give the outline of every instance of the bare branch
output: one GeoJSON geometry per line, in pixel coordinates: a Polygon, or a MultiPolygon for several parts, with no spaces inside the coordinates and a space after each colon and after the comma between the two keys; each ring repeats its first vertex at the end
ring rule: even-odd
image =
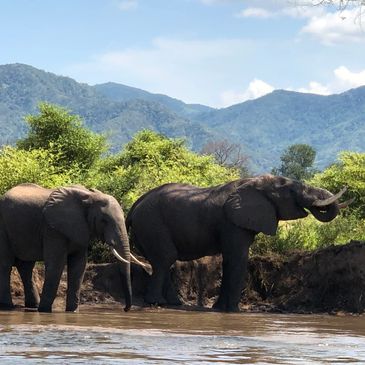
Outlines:
{"type": "Polygon", "coordinates": [[[234,143],[230,143],[228,140],[224,139],[225,140],[211,141],[203,146],[201,153],[205,155],[212,155],[218,164],[229,167],[236,168],[240,170],[241,174],[247,173],[248,157],[243,153],[242,148],[239,144],[234,143]]]}

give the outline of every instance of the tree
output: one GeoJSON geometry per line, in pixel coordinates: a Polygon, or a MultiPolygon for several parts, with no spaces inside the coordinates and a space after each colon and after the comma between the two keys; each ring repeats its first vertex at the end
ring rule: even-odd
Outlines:
{"type": "Polygon", "coordinates": [[[204,155],[212,155],[217,163],[222,166],[225,166],[231,168],[235,168],[239,170],[241,177],[248,175],[248,157],[242,153],[242,147],[238,144],[234,143],[230,143],[227,139],[221,140],[211,141],[204,145],[201,152],[204,155]]]}
{"type": "Polygon", "coordinates": [[[102,153],[106,151],[107,147],[106,140],[104,136],[94,133],[83,126],[79,116],[71,114],[65,109],[55,105],[44,103],[39,104],[39,115],[30,115],[25,118],[30,127],[28,134],[24,139],[19,140],[17,144],[18,148],[30,151],[36,149],[41,149],[50,151],[57,159],[56,163],[66,169],[73,165],[76,165],[83,169],[88,169],[99,159],[102,153]]]}
{"type": "MultiPolygon", "coordinates": [[[[309,4],[317,6],[320,5],[331,5],[336,6],[339,10],[343,10],[349,7],[358,7],[360,8],[365,5],[365,0],[314,0],[310,1],[308,1],[309,4]]],[[[305,4],[305,2],[301,2],[301,4],[305,4]]]]}
{"type": "Polygon", "coordinates": [[[40,149],[28,151],[14,148],[9,146],[5,146],[0,151],[0,194],[4,194],[7,190],[20,183],[36,183],[45,187],[51,188],[63,185],[67,185],[78,182],[79,170],[70,169],[66,171],[60,171],[60,170],[55,163],[54,156],[47,151],[40,149]]]}
{"type": "Polygon", "coordinates": [[[303,180],[308,179],[314,175],[315,171],[312,167],[315,159],[316,153],[314,149],[310,146],[306,144],[293,144],[286,149],[281,156],[281,164],[279,168],[274,168],[271,172],[275,175],[281,175],[292,178],[298,180],[303,180]]]}
{"type": "Polygon", "coordinates": [[[344,199],[351,198],[355,198],[354,202],[349,206],[349,210],[358,210],[360,213],[362,218],[365,218],[365,153],[350,152],[346,151],[339,154],[338,162],[332,165],[322,172],[317,174],[311,179],[310,183],[316,186],[320,186],[334,192],[340,190],[345,186],[348,188],[344,199]]]}
{"type": "Polygon", "coordinates": [[[123,202],[123,207],[128,208],[140,195],[155,187],[170,182],[188,183],[199,186],[211,186],[216,185],[239,178],[238,170],[222,166],[216,163],[212,156],[202,156],[188,150],[183,141],[178,139],[171,139],[151,131],[146,130],[137,134],[125,147],[121,153],[105,159],[94,177],[96,186],[103,191],[107,192],[123,202]]]}

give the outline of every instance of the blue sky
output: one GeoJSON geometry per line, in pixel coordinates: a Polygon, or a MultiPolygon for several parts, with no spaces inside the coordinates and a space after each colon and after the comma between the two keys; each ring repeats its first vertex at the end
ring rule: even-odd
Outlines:
{"type": "Polygon", "coordinates": [[[324,94],[338,93],[365,84],[365,28],[360,25],[358,8],[348,8],[340,12],[336,7],[298,6],[299,1],[293,0],[74,0],[53,1],[44,0],[13,0],[0,2],[0,64],[19,62],[90,84],[112,81],[143,89],[152,92],[165,94],[190,103],[199,103],[216,107],[226,106],[261,96],[275,89],[283,89],[324,94]]]}

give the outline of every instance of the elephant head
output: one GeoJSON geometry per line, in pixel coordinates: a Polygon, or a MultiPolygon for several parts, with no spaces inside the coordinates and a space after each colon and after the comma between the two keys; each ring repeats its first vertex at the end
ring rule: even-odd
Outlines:
{"type": "Polygon", "coordinates": [[[89,190],[81,186],[74,186],[70,187],[62,187],[52,192],[43,210],[44,218],[48,225],[63,235],[73,244],[87,249],[91,238],[97,238],[107,243],[111,248],[114,255],[121,260],[122,283],[125,295],[125,311],[129,310],[131,306],[131,298],[132,294],[130,272],[130,250],[129,243],[124,221],[124,214],[119,204],[114,197],[93,189],[89,190]]]}
{"type": "Polygon", "coordinates": [[[279,220],[292,220],[306,217],[309,210],[317,220],[324,222],[328,222],[334,219],[338,215],[340,208],[347,206],[350,202],[339,204],[338,200],[345,191],[345,188],[335,195],[324,189],[313,187],[292,179],[278,176],[266,175],[258,177],[239,181],[235,190],[227,199],[224,206],[225,211],[229,219],[235,224],[243,228],[251,230],[255,232],[262,232],[269,235],[275,235],[279,220]]]}

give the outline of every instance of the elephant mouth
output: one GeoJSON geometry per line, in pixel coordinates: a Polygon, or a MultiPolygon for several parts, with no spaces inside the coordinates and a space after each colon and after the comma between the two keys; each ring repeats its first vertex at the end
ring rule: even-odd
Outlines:
{"type": "Polygon", "coordinates": [[[310,211],[306,209],[308,208],[299,207],[299,212],[301,212],[301,216],[298,218],[304,218],[308,216],[310,212],[308,212],[310,211]]]}
{"type": "Polygon", "coordinates": [[[320,207],[314,206],[310,207],[309,209],[313,216],[317,219],[322,222],[328,222],[332,220],[337,216],[339,212],[339,208],[337,204],[332,204],[332,205],[320,207]]]}

